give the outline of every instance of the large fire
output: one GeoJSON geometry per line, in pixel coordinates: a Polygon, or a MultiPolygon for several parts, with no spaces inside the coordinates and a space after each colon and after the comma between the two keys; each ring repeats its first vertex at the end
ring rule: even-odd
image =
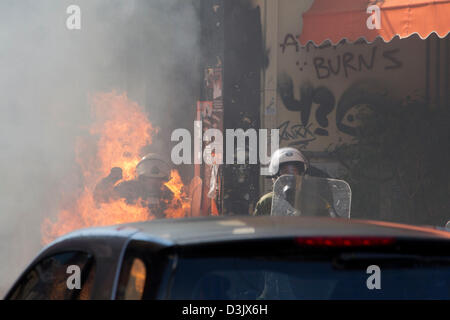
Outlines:
{"type": "MultiPolygon", "coordinates": [[[[97,94],[92,98],[92,108],[94,121],[87,138],[79,138],[76,147],[77,162],[82,170],[84,187],[74,203],[67,208],[62,209],[58,214],[56,221],[45,219],[42,225],[42,244],[47,244],[56,238],[67,233],[80,228],[95,226],[102,226],[150,220],[155,218],[146,206],[141,205],[139,200],[136,204],[129,204],[123,199],[113,200],[107,203],[96,203],[93,196],[93,192],[98,182],[109,174],[112,167],[120,167],[123,172],[123,178],[115,184],[135,178],[135,168],[142,156],[141,152],[142,148],[152,143],[152,138],[157,132],[148,119],[141,106],[134,102],[129,100],[126,94],[118,94],[113,92],[97,94]]],[[[190,203],[187,198],[182,180],[176,170],[172,170],[170,181],[165,184],[173,192],[173,198],[168,205],[168,209],[164,212],[167,218],[183,218],[190,209],[190,203]]]]}

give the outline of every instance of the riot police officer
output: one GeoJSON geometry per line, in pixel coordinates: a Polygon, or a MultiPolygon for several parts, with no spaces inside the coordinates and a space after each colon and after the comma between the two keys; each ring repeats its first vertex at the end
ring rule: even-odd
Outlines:
{"type": "Polygon", "coordinates": [[[122,179],[122,169],[117,167],[111,169],[110,174],[99,182],[94,191],[94,200],[98,203],[106,203],[112,200],[125,199],[128,204],[139,204],[147,206],[152,214],[159,218],[163,218],[168,204],[173,197],[173,193],[163,184],[170,179],[170,168],[163,158],[154,153],[144,156],[136,167],[137,179],[128,181],[124,181],[116,185],[116,183],[122,179]]]}

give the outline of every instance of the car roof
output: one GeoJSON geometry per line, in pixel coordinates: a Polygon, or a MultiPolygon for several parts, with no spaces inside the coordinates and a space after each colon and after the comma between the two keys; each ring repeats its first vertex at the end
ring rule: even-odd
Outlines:
{"type": "Polygon", "coordinates": [[[411,239],[450,240],[450,232],[433,228],[379,221],[344,219],[296,217],[279,217],[263,216],[259,217],[245,216],[222,216],[220,217],[188,218],[180,219],[164,219],[123,225],[116,227],[121,230],[124,228],[136,230],[132,238],[156,242],[165,245],[184,245],[214,242],[283,238],[296,237],[352,236],[406,238],[411,239]]]}

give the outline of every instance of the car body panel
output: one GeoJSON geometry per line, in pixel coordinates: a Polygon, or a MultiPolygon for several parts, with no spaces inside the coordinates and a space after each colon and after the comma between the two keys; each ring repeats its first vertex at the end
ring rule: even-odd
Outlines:
{"type": "Polygon", "coordinates": [[[426,227],[413,226],[388,222],[361,220],[322,218],[290,217],[261,217],[236,216],[232,217],[215,217],[172,220],[160,220],[126,225],[140,230],[133,236],[152,241],[158,241],[162,244],[169,245],[173,244],[186,245],[207,242],[215,242],[263,239],[315,236],[367,236],[426,239],[445,239],[450,240],[450,232],[426,227]]]}
{"type": "MultiPolygon", "coordinates": [[[[41,260],[59,253],[70,251],[82,251],[94,256],[96,269],[93,290],[91,297],[93,299],[110,299],[115,288],[122,260],[121,257],[131,237],[137,230],[132,228],[120,226],[113,227],[93,228],[82,229],[59,238],[45,247],[29,265],[14,284],[11,288],[14,288],[23,275],[29,271],[41,260]]],[[[6,300],[10,294],[12,289],[5,296],[6,300]]]]}
{"type": "MultiPolygon", "coordinates": [[[[47,257],[66,251],[83,251],[93,255],[95,259],[96,269],[92,299],[115,299],[123,259],[130,242],[137,242],[144,243],[149,252],[164,250],[168,263],[168,269],[164,274],[165,279],[157,298],[165,298],[170,275],[176,268],[177,256],[181,249],[205,246],[231,245],[235,242],[248,243],[262,240],[266,241],[289,239],[299,237],[387,237],[405,241],[409,240],[445,244],[445,248],[450,248],[450,232],[429,227],[423,227],[377,221],[324,218],[289,217],[266,217],[234,216],[232,217],[216,217],[162,220],[158,220],[115,226],[83,229],[71,233],[58,239],[43,249],[19,278],[27,272],[38,262],[47,257]]],[[[443,255],[448,255],[448,249],[444,249],[443,255]]],[[[12,293],[12,288],[6,297],[12,293]]]]}

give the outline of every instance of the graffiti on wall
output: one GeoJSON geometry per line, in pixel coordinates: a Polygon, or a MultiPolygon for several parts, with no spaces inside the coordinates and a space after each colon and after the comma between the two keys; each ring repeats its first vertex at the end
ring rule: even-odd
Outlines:
{"type": "Polygon", "coordinates": [[[301,148],[305,148],[313,141],[321,137],[329,136],[329,131],[331,118],[331,114],[335,111],[335,117],[336,127],[339,132],[352,136],[356,135],[358,128],[357,113],[362,107],[374,110],[385,103],[387,98],[387,91],[380,88],[372,83],[364,82],[359,82],[350,86],[337,101],[335,96],[331,89],[325,86],[313,87],[308,81],[299,87],[300,98],[296,99],[294,95],[294,88],[292,78],[286,74],[282,74],[279,78],[279,94],[284,105],[289,111],[298,112],[299,116],[299,121],[292,122],[287,120],[277,127],[280,129],[280,141],[289,141],[289,145],[296,145],[301,148]],[[318,105],[313,114],[313,105],[318,105]],[[318,125],[314,129],[312,121],[318,125]]]}
{"type": "MultiPolygon", "coordinates": [[[[357,72],[372,71],[376,62],[378,49],[375,45],[371,50],[369,56],[359,53],[358,55],[351,52],[346,52],[337,55],[332,59],[327,59],[324,57],[318,56],[313,59],[313,65],[318,79],[326,79],[332,76],[337,76],[344,74],[345,78],[349,77],[350,72],[357,72]]],[[[399,49],[395,49],[391,50],[386,50],[381,53],[381,62],[384,69],[387,70],[398,69],[402,67],[402,62],[396,57],[399,52],[399,49]]]]}
{"type": "Polygon", "coordinates": [[[291,121],[286,121],[281,124],[278,128],[280,131],[280,141],[290,141],[289,146],[297,146],[301,149],[306,147],[313,141],[317,139],[315,133],[311,129],[312,124],[311,123],[305,126],[301,124],[297,124],[291,125],[291,121]]]}
{"type": "Polygon", "coordinates": [[[377,106],[386,102],[387,96],[387,90],[378,84],[382,82],[376,79],[386,78],[386,72],[396,72],[404,68],[403,56],[400,48],[376,43],[368,45],[365,41],[357,41],[349,45],[343,42],[336,45],[324,43],[318,47],[311,45],[301,46],[294,34],[286,34],[280,45],[280,50],[284,67],[287,72],[281,73],[278,77],[278,94],[283,105],[289,111],[298,113],[298,118],[294,120],[283,115],[277,126],[280,130],[280,141],[306,149],[319,149],[323,150],[329,145],[356,136],[360,122],[358,116],[361,110],[376,110],[377,106]]]}
{"type": "MultiPolygon", "coordinates": [[[[311,64],[318,80],[331,78],[333,76],[338,76],[343,75],[347,78],[354,73],[359,73],[368,71],[372,71],[378,67],[387,70],[393,70],[402,68],[403,64],[399,56],[401,53],[399,48],[387,48],[381,49],[377,46],[371,46],[369,52],[360,53],[356,53],[350,50],[336,54],[331,58],[324,55],[318,55],[312,58],[312,61],[305,61],[297,60],[295,63],[298,70],[303,71],[311,64]]],[[[293,34],[286,34],[283,44],[280,44],[282,54],[285,54],[287,49],[291,47],[296,53],[300,52],[300,46],[293,34]]],[[[323,49],[330,48],[332,45],[324,45],[316,49],[323,49]]],[[[305,50],[309,51],[308,45],[305,50]]],[[[332,47],[336,50],[336,46],[332,47]]]]}

